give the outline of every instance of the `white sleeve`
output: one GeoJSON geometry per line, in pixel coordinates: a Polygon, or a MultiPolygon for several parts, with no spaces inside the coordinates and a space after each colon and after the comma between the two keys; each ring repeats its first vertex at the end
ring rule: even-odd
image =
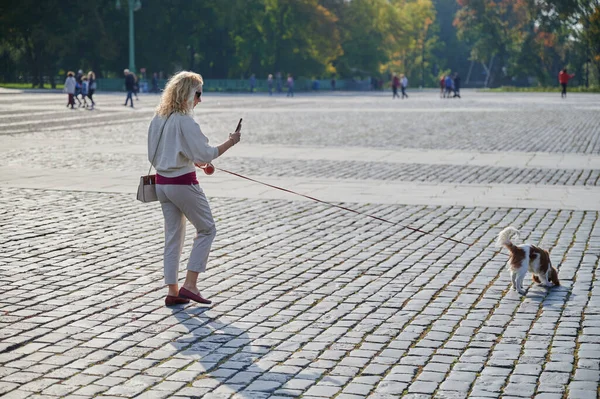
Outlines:
{"type": "Polygon", "coordinates": [[[213,147],[208,144],[208,138],[202,133],[199,125],[191,118],[182,118],[181,123],[181,132],[184,146],[183,147],[183,154],[194,163],[209,163],[220,155],[217,147],[213,147]]]}

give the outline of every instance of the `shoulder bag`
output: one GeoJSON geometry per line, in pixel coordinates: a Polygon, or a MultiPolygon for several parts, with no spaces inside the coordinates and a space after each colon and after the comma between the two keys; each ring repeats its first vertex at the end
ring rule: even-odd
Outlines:
{"type": "Polygon", "coordinates": [[[156,174],[150,174],[155,160],[158,149],[159,144],[163,134],[165,126],[168,120],[172,114],[169,115],[162,126],[159,138],[148,173],[148,174],[140,177],[140,181],[138,186],[137,195],[137,200],[144,202],[150,202],[157,201],[158,199],[156,191],[156,174]]]}

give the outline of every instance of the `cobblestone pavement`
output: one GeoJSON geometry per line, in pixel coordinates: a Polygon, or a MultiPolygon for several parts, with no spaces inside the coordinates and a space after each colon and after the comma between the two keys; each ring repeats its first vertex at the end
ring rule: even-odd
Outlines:
{"type": "MultiPolygon", "coordinates": [[[[274,177],[317,184],[325,177],[331,186],[353,182],[415,185],[415,199],[407,204],[360,200],[360,189],[340,193],[337,203],[396,223],[387,224],[324,205],[288,197],[284,199],[257,198],[240,189],[226,195],[214,184],[206,187],[218,228],[208,268],[198,284],[203,294],[213,300],[214,305],[165,308],[162,281],[162,216],[157,204],[139,204],[127,189],[105,192],[94,181],[40,188],[39,180],[18,179],[38,172],[44,176],[113,174],[123,169],[136,177],[146,172],[145,131],[158,97],[142,95],[134,110],[120,106],[121,96],[98,94],[98,111],[64,110],[64,95],[1,94],[0,103],[0,396],[7,398],[321,398],[357,399],[424,398],[599,398],[600,371],[600,287],[597,274],[600,255],[599,211],[584,197],[579,211],[532,201],[533,207],[441,206],[418,193],[419,184],[455,184],[458,189],[482,183],[517,191],[530,188],[586,186],[595,197],[600,175],[596,160],[600,153],[600,96],[571,94],[566,102],[556,94],[484,94],[466,91],[463,100],[438,100],[435,93],[412,93],[410,101],[390,100],[387,95],[299,95],[293,99],[243,95],[208,95],[195,117],[214,143],[223,139],[243,114],[244,140],[220,160],[219,166],[266,180],[274,177]],[[511,290],[505,255],[492,246],[497,233],[510,224],[522,230],[522,239],[549,249],[563,286],[547,289],[531,283],[525,297],[511,290]],[[378,159],[379,150],[427,149],[419,161],[378,159]],[[287,157],[288,151],[314,146],[337,155],[328,159],[287,157]],[[446,163],[438,159],[445,149],[474,155],[446,163]],[[523,163],[524,152],[546,159],[543,167],[523,163]],[[442,234],[473,245],[467,246],[436,238],[442,234]],[[558,165],[564,153],[571,153],[567,169],[558,165]],[[473,157],[489,152],[478,165],[470,163],[473,157]],[[401,226],[433,232],[426,236],[401,226]]],[[[185,265],[191,244],[189,238],[181,264],[185,265]]]]}

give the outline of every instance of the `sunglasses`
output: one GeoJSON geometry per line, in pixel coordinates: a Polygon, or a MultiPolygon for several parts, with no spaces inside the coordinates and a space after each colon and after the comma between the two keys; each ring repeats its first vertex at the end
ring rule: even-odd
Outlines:
{"type": "Polygon", "coordinates": [[[197,99],[200,99],[202,94],[202,92],[196,92],[195,95],[197,99]]]}

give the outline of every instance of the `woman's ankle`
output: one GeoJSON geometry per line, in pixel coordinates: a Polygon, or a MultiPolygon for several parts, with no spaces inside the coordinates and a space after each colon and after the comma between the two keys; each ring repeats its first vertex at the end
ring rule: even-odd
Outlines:
{"type": "Polygon", "coordinates": [[[184,283],[182,286],[182,287],[191,292],[196,293],[199,291],[196,285],[194,284],[184,283]]]}
{"type": "Polygon", "coordinates": [[[179,291],[178,284],[168,284],[168,294],[166,295],[173,296],[178,296],[179,291]]]}

